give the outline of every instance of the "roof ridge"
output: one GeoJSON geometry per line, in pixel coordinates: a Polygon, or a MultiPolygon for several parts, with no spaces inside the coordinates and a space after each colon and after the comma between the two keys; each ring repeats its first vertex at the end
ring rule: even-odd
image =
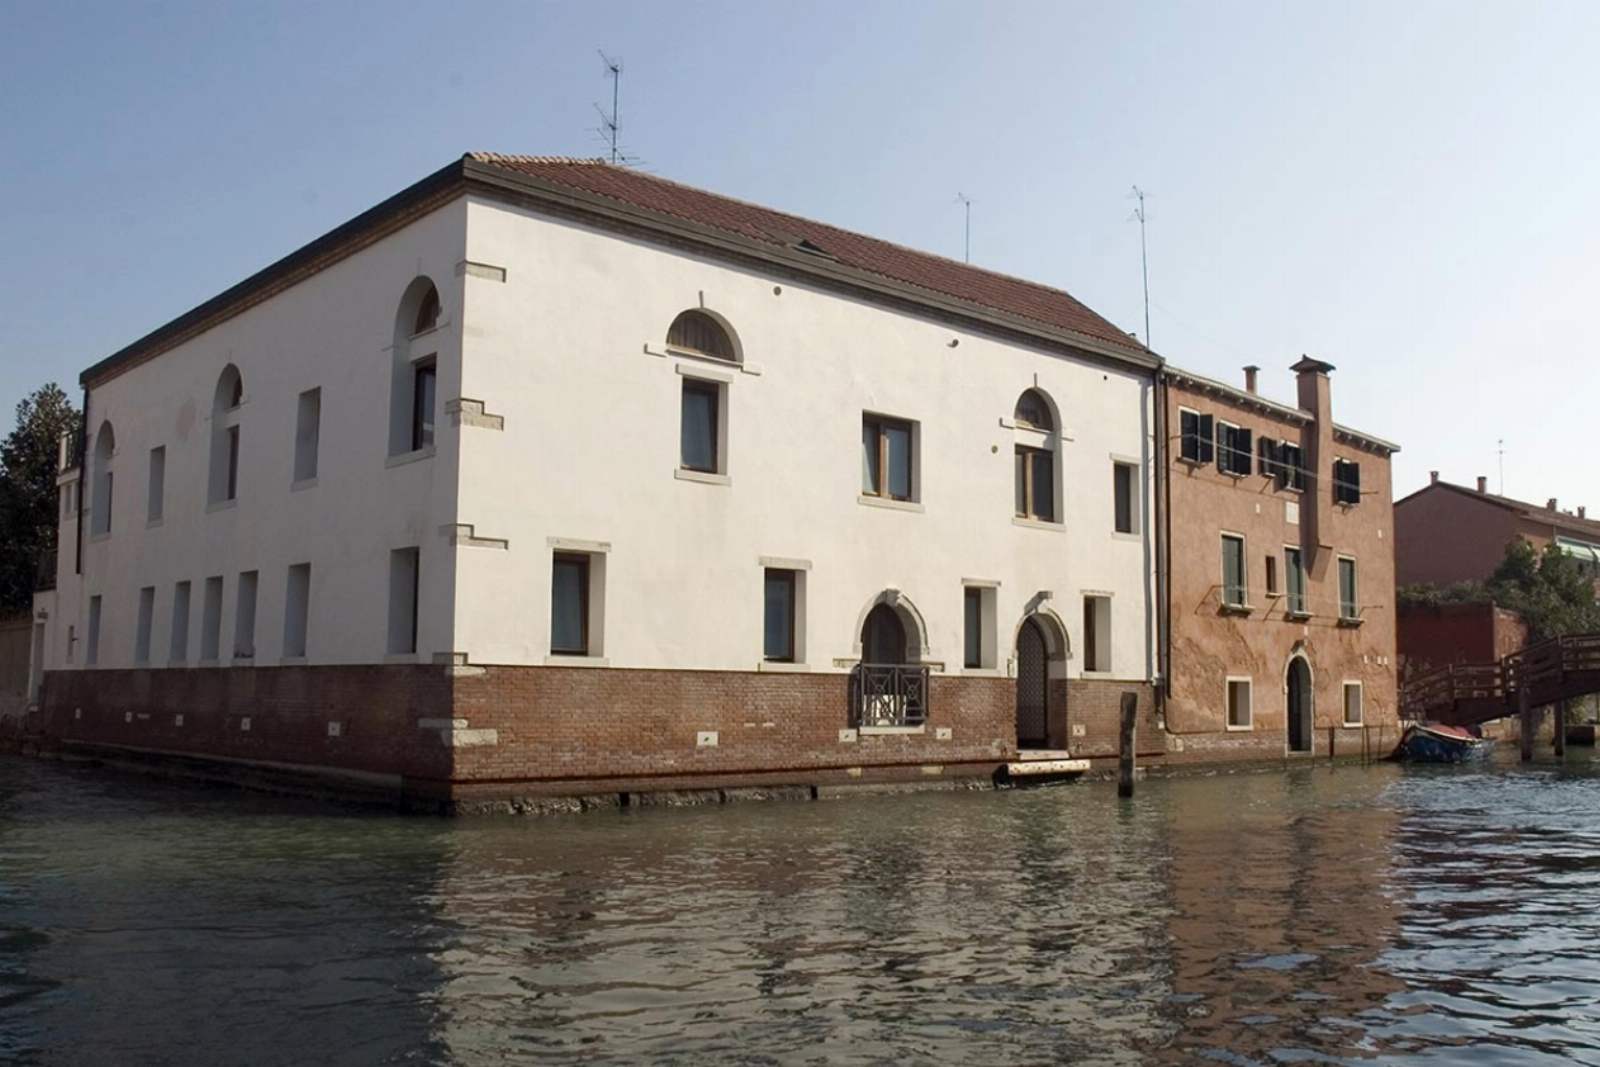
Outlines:
{"type": "Polygon", "coordinates": [[[602,157],[583,157],[552,155],[536,155],[479,151],[468,151],[464,156],[477,162],[494,163],[578,164],[608,166],[612,165],[602,157]]]}

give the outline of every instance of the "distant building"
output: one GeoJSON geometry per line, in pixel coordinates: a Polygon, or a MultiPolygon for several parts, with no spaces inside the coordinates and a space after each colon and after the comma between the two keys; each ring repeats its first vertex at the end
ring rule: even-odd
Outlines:
{"type": "Polygon", "coordinates": [[[1600,521],[1588,517],[1584,505],[1572,511],[1561,510],[1555,497],[1542,506],[1487,492],[1487,477],[1478,477],[1475,489],[1444,482],[1436,470],[1430,474],[1430,484],[1395,503],[1397,581],[1402,586],[1425,584],[1440,586],[1488,579],[1503,559],[1507,545],[1520,537],[1542,552],[1551,543],[1575,559],[1590,573],[1600,578],[1600,521]]]}
{"type": "Polygon", "coordinates": [[[1164,533],[1170,576],[1162,608],[1169,623],[1164,662],[1170,677],[1164,709],[1170,749],[1254,759],[1323,751],[1360,752],[1364,743],[1387,752],[1394,742],[1397,720],[1394,554],[1390,459],[1399,446],[1332,421],[1330,364],[1305,357],[1295,364],[1297,402],[1293,407],[1270,400],[1257,392],[1257,367],[1248,367],[1242,390],[1170,366],[1163,371],[1162,408],[1170,443],[1163,484],[1171,526],[1164,533]]]}

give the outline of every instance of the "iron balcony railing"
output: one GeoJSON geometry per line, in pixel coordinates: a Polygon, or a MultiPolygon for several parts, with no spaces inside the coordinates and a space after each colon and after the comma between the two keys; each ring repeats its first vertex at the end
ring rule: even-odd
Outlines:
{"type": "Polygon", "coordinates": [[[861,663],[851,673],[850,698],[851,727],[912,727],[925,724],[928,712],[929,668],[924,666],[861,663]]]}

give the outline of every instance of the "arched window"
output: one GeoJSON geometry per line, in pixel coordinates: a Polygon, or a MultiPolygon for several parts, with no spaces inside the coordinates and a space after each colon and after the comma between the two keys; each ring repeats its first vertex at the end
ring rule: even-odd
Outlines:
{"type": "Polygon", "coordinates": [[[1047,522],[1058,522],[1057,496],[1058,472],[1055,460],[1057,444],[1056,421],[1051,403],[1040,390],[1029,388],[1019,396],[1013,411],[1017,438],[1014,455],[1015,515],[1019,518],[1047,522]]]}
{"type": "Polygon", "coordinates": [[[418,276],[408,285],[397,307],[392,355],[390,440],[389,454],[398,455],[425,450],[433,446],[436,426],[438,355],[435,338],[421,336],[438,327],[443,310],[437,287],[428,276],[418,276]]]}
{"type": "Polygon", "coordinates": [[[214,393],[212,411],[212,435],[208,503],[217,504],[237,499],[239,480],[240,448],[240,411],[244,394],[241,375],[236,366],[229,364],[220,374],[214,393]]]}
{"type": "Polygon", "coordinates": [[[850,721],[855,728],[914,727],[925,723],[928,715],[929,669],[921,660],[925,649],[921,616],[907,600],[891,589],[877,595],[861,619],[860,641],[861,659],[852,670],[850,721]]]}
{"type": "Polygon", "coordinates": [[[679,314],[670,325],[667,337],[668,346],[711,358],[739,363],[738,351],[730,330],[720,321],[708,312],[697,309],[688,309],[679,314]]]}
{"type": "Polygon", "coordinates": [[[113,500],[113,480],[112,461],[115,451],[115,435],[110,421],[104,421],[95,436],[93,456],[91,520],[91,534],[106,534],[110,532],[113,500]]]}

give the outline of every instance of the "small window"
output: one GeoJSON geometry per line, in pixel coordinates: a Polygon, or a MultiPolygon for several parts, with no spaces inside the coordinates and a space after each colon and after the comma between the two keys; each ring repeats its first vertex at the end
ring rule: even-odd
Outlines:
{"type": "Polygon", "coordinates": [[[1280,593],[1278,575],[1277,558],[1271,555],[1267,555],[1265,561],[1266,593],[1276,595],[1280,593]]]}
{"type": "Polygon", "coordinates": [[[1339,557],[1338,562],[1340,609],[1340,619],[1346,621],[1354,621],[1360,618],[1360,609],[1357,597],[1357,567],[1356,560],[1346,557],[1339,557]]]}
{"type": "Polygon", "coordinates": [[[1014,490],[1015,488],[1015,516],[1047,522],[1055,522],[1054,479],[1054,454],[1049,450],[1018,445],[1015,448],[1014,490]]]}
{"type": "Polygon", "coordinates": [[[1235,730],[1251,729],[1252,724],[1252,683],[1251,679],[1229,678],[1226,684],[1227,712],[1227,728],[1235,730]]]}
{"type": "Polygon", "coordinates": [[[1303,491],[1305,486],[1305,473],[1301,446],[1284,441],[1279,443],[1278,454],[1278,465],[1276,473],[1278,487],[1296,491],[1303,491]]]}
{"type": "Polygon", "coordinates": [[[1180,409],[1180,456],[1184,461],[1197,464],[1210,463],[1214,455],[1213,432],[1213,416],[1200,414],[1189,409],[1180,409]]]}
{"type": "Polygon", "coordinates": [[[1111,597],[1098,595],[1085,595],[1083,605],[1084,654],[1082,670],[1086,672],[1107,672],[1111,670],[1111,597]]]}
{"type": "Polygon", "coordinates": [[[913,426],[910,422],[866,414],[863,419],[863,494],[903,501],[914,500],[913,426]]]}
{"type": "Polygon", "coordinates": [[[1333,462],[1334,497],[1336,504],[1356,506],[1360,503],[1361,490],[1360,465],[1355,462],[1336,458],[1333,462]]]}
{"type": "Polygon", "coordinates": [[[683,469],[708,473],[722,473],[719,458],[719,430],[722,387],[719,383],[684,377],[682,388],[680,448],[680,464],[683,469]]]}
{"type": "Polygon", "coordinates": [[[1361,682],[1352,682],[1346,681],[1343,686],[1343,725],[1348,726],[1360,726],[1363,722],[1363,687],[1361,682]]]}
{"type": "Polygon", "coordinates": [[[240,451],[240,427],[236,425],[226,428],[226,479],[224,500],[237,500],[240,451]]]}
{"type": "Polygon", "coordinates": [[[135,663],[141,665],[148,665],[150,658],[154,610],[155,587],[149,586],[140,589],[138,601],[135,641],[135,663]]]}
{"type": "Polygon", "coordinates": [[[796,640],[797,571],[785,569],[766,568],[764,579],[763,657],[770,662],[796,662],[796,640]]]}
{"type": "Polygon", "coordinates": [[[727,329],[712,315],[702,310],[690,309],[679,314],[670,325],[667,338],[668,346],[706,357],[732,362],[738,362],[737,350],[727,329]]]}
{"type": "Polygon", "coordinates": [[[1120,462],[1113,464],[1114,512],[1114,528],[1117,533],[1131,534],[1138,532],[1137,500],[1135,490],[1137,469],[1134,465],[1120,462]]]}
{"type": "Polygon", "coordinates": [[[1020,427],[1051,433],[1055,428],[1050,406],[1042,394],[1032,388],[1021,393],[1014,409],[1014,420],[1020,427]]]}
{"type": "Polygon", "coordinates": [[[430,284],[422,296],[418,305],[412,332],[414,336],[436,328],[442,311],[437,289],[430,284]]]}
{"type": "Polygon", "coordinates": [[[165,449],[163,445],[150,450],[147,501],[147,521],[153,523],[161,521],[164,507],[164,489],[165,449]]]}
{"type": "Polygon", "coordinates": [[[175,584],[169,640],[169,663],[178,664],[186,662],[188,657],[188,637],[191,591],[191,582],[181,581],[175,584]]]}
{"type": "Polygon", "coordinates": [[[297,483],[317,478],[320,429],[320,387],[300,393],[297,406],[293,480],[297,483]]]}
{"type": "Polygon", "coordinates": [[[95,595],[90,598],[89,605],[87,647],[85,657],[85,664],[92,667],[98,663],[100,648],[100,635],[102,611],[102,596],[95,595]]]}
{"type": "Polygon", "coordinates": [[[1294,547],[1285,547],[1284,554],[1288,601],[1287,610],[1290,615],[1303,616],[1309,614],[1306,593],[1306,580],[1301,549],[1294,547]]]}
{"type": "Polygon", "coordinates": [[[981,668],[983,661],[982,589],[967,586],[964,591],[964,668],[981,668]]]}
{"type": "Polygon", "coordinates": [[[249,571],[240,573],[236,594],[236,610],[233,653],[234,659],[253,659],[255,652],[255,636],[258,572],[249,571]]]}
{"type": "Polygon", "coordinates": [[[1220,471],[1229,474],[1243,476],[1251,474],[1252,464],[1252,435],[1250,430],[1225,422],[1217,422],[1217,464],[1220,471]]]}
{"type": "Polygon", "coordinates": [[[430,358],[415,364],[413,372],[413,405],[411,425],[411,450],[415,451],[434,446],[435,436],[436,381],[437,377],[436,362],[430,358]]]}
{"type": "Polygon", "coordinates": [[[414,654],[417,650],[418,636],[420,574],[420,554],[418,546],[391,550],[390,557],[389,605],[387,652],[394,655],[414,654]]]}
{"type": "Polygon", "coordinates": [[[203,594],[201,660],[207,662],[217,662],[220,655],[220,645],[223,591],[223,576],[213,576],[206,579],[203,594]]]}
{"type": "Polygon", "coordinates": [[[288,658],[301,658],[306,656],[309,612],[309,597],[311,578],[311,566],[308,562],[289,566],[287,575],[282,656],[288,658]]]}
{"type": "Polygon", "coordinates": [[[1246,607],[1248,602],[1245,557],[1245,540],[1237,535],[1224,534],[1221,538],[1223,579],[1222,584],[1223,604],[1228,607],[1246,607]]]}
{"type": "Polygon", "coordinates": [[[589,654],[590,588],[590,556],[586,554],[555,553],[553,563],[551,633],[551,654],[585,656],[589,654]]]}
{"type": "Polygon", "coordinates": [[[1263,436],[1257,443],[1258,460],[1257,465],[1257,474],[1277,479],[1281,465],[1281,443],[1273,439],[1263,436]]]}

